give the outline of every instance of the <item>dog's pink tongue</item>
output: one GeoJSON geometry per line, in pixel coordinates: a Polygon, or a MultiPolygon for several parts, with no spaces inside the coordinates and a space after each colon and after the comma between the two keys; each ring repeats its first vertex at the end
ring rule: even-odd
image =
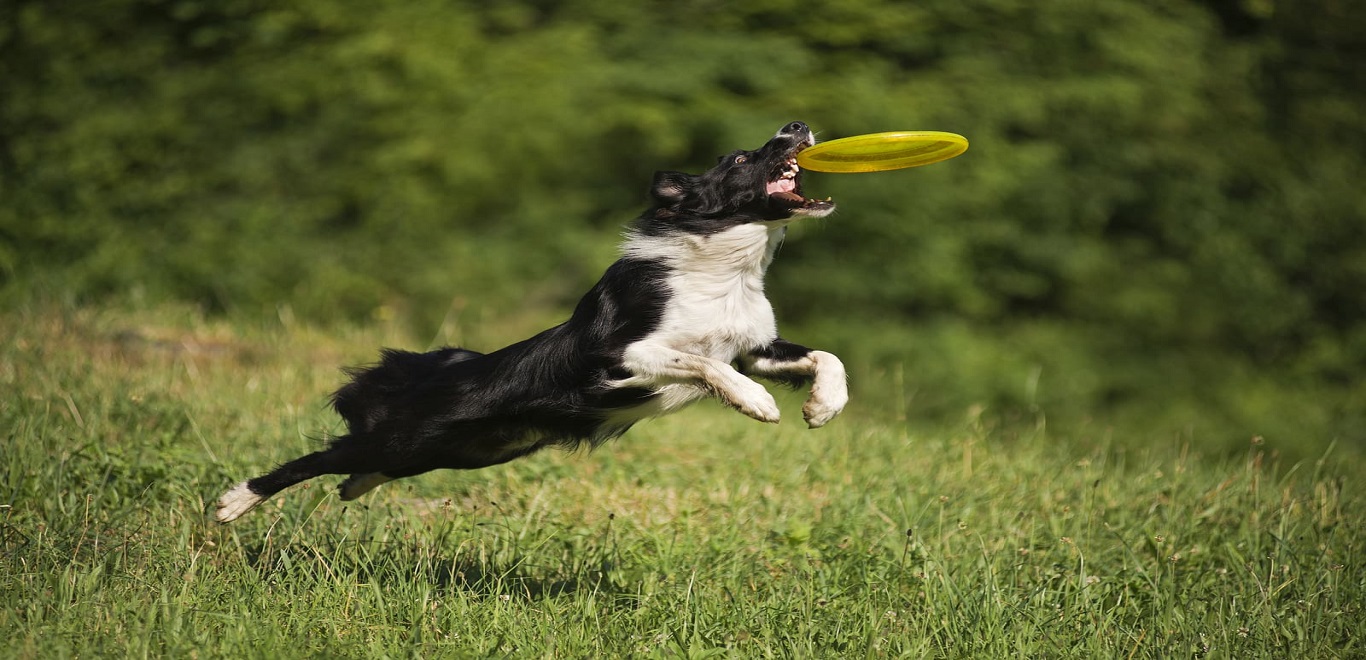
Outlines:
{"type": "Polygon", "coordinates": [[[796,183],[794,179],[778,179],[767,184],[766,189],[766,193],[770,195],[787,192],[793,192],[796,187],[796,183]]]}

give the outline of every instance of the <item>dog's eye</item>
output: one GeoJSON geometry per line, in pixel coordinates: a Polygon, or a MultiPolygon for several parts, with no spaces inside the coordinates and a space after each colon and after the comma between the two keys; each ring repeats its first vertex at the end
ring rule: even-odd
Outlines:
{"type": "Polygon", "coordinates": [[[747,160],[747,156],[740,155],[735,157],[734,162],[736,164],[744,164],[747,160]]]}

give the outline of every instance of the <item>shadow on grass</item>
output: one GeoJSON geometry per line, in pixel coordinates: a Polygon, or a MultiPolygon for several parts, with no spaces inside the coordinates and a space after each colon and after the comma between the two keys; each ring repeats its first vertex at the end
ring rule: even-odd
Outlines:
{"type": "Polygon", "coordinates": [[[500,534],[464,537],[453,542],[457,529],[436,536],[418,535],[398,540],[348,537],[338,534],[314,540],[295,539],[282,544],[278,538],[242,539],[242,560],[262,579],[273,584],[289,582],[301,587],[324,589],[346,588],[371,583],[402,589],[430,588],[436,592],[482,598],[541,600],[590,595],[612,603],[614,607],[629,609],[635,606],[642,591],[642,580],[623,577],[643,575],[640,570],[622,566],[616,547],[610,537],[566,539],[557,543],[554,535],[542,539],[532,547],[524,547],[500,534]]]}

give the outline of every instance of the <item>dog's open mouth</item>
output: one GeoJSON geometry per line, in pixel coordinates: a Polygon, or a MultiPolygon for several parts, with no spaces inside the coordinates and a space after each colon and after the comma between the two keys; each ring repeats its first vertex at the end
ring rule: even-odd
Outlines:
{"type": "Polygon", "coordinates": [[[833,203],[830,199],[818,200],[804,197],[801,192],[798,177],[800,169],[797,163],[797,154],[807,145],[803,145],[792,152],[781,164],[766,185],[766,190],[771,204],[797,212],[802,210],[817,211],[824,211],[833,207],[833,203]]]}

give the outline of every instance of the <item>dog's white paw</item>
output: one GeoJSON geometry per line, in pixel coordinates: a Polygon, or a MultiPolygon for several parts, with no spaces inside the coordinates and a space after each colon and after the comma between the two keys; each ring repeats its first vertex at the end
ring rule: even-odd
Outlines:
{"type": "Polygon", "coordinates": [[[817,363],[816,377],[809,398],[803,408],[803,415],[810,428],[818,428],[825,425],[841,412],[848,403],[848,389],[845,370],[838,358],[831,354],[820,351],[813,351],[811,356],[817,363]]]}
{"type": "Polygon", "coordinates": [[[246,482],[242,482],[225,493],[217,500],[215,518],[219,523],[228,523],[238,518],[252,509],[266,499],[260,495],[250,490],[246,482]]]}
{"type": "Polygon", "coordinates": [[[840,397],[819,397],[814,392],[811,398],[803,405],[803,415],[808,425],[812,429],[822,427],[843,411],[848,399],[847,393],[840,397]]]}
{"type": "Polygon", "coordinates": [[[761,385],[756,382],[746,378],[737,383],[736,389],[728,399],[728,403],[747,416],[762,422],[771,423],[776,423],[780,421],[781,413],[773,396],[761,385]]]}

